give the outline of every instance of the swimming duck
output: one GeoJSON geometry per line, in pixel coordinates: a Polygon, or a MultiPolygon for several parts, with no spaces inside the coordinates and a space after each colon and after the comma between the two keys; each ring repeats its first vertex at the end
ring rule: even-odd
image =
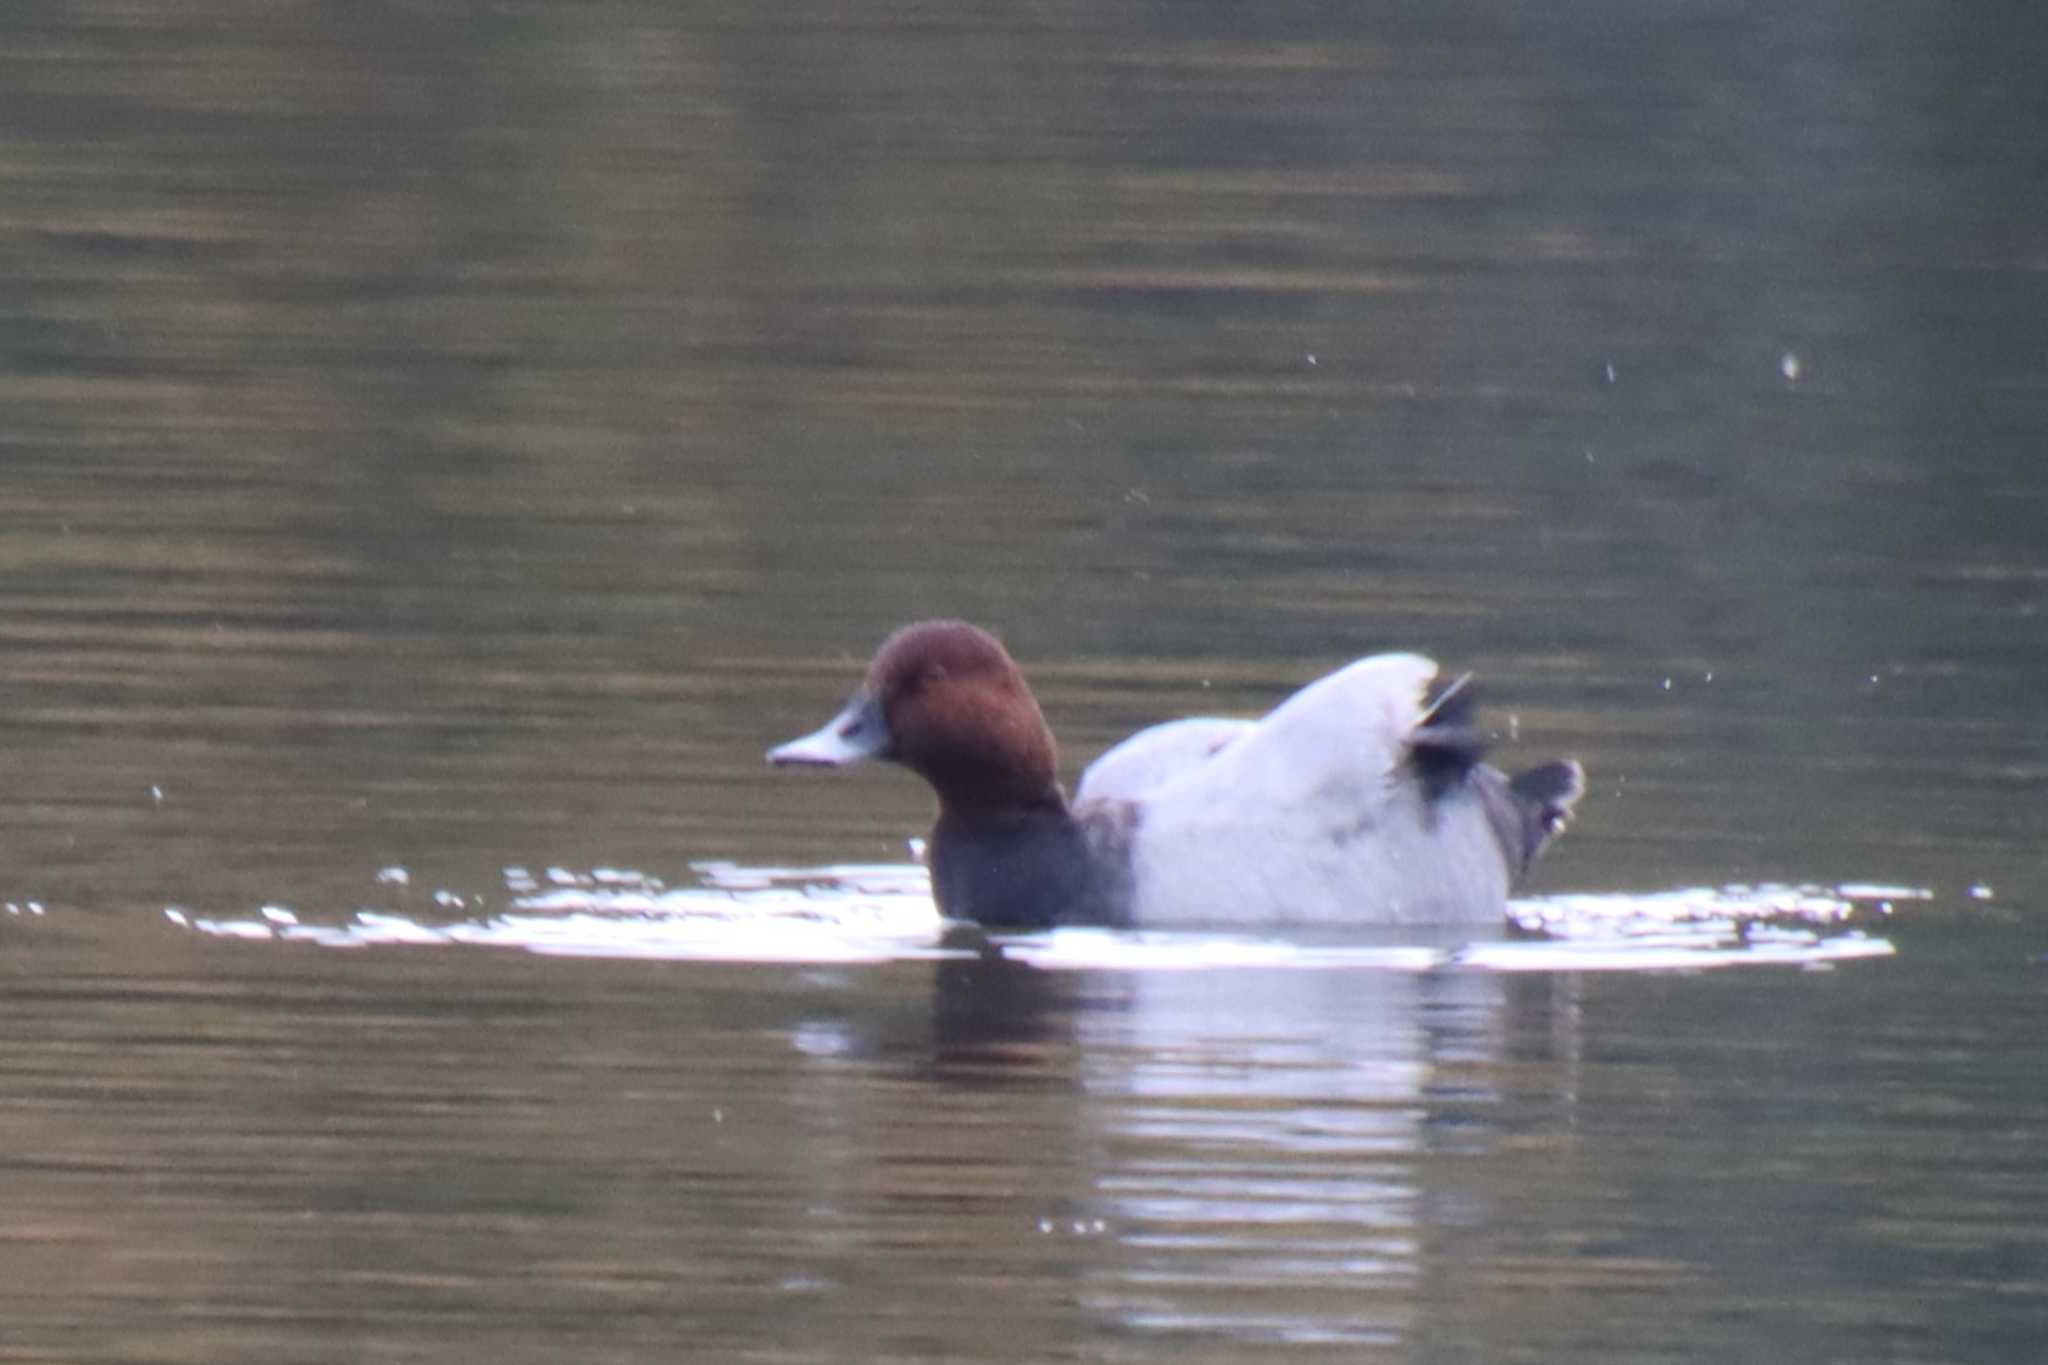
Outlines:
{"type": "Polygon", "coordinates": [[[1057,784],[1054,738],[1019,668],[993,635],[962,621],[927,621],[904,627],[885,641],[853,699],[820,730],[768,751],[772,765],[838,767],[872,758],[895,762],[926,779],[940,805],[926,851],[939,912],[1001,930],[1072,924],[1154,927],[1478,923],[1502,917],[1508,892],[1567,821],[1585,786],[1581,766],[1569,759],[1546,763],[1511,778],[1485,763],[1472,690],[1463,677],[1430,692],[1438,671],[1432,660],[1406,653],[1365,657],[1304,687],[1260,720],[1189,719],[1147,728],[1106,752],[1084,771],[1072,803],[1057,784]]]}

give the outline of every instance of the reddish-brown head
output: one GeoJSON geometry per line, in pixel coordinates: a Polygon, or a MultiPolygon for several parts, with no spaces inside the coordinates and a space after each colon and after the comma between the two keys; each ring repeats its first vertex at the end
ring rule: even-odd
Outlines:
{"type": "Polygon", "coordinates": [[[898,762],[922,776],[937,790],[944,808],[961,813],[1036,806],[1057,799],[1055,743],[1034,698],[1013,660],[993,636],[962,621],[927,621],[902,628],[882,644],[861,690],[839,715],[822,730],[769,752],[771,763],[837,765],[872,757],[898,762]]]}

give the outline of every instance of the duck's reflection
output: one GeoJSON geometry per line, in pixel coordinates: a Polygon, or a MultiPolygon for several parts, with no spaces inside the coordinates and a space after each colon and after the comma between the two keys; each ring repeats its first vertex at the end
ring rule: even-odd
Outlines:
{"type": "Polygon", "coordinates": [[[941,964],[934,996],[937,1076],[964,1081],[1010,1065],[1043,1076],[1063,1070],[1078,1099],[1063,1188],[1090,1192],[1080,1206],[1064,1208],[1058,1230],[1099,1230],[1080,1259],[1090,1313],[1122,1329],[1263,1340],[1394,1343],[1409,1339],[1440,1263],[1438,1233],[1477,1216],[1459,1178],[1456,1157],[1490,1150],[1503,1128],[1495,1114],[1509,1057],[1553,1050],[1557,1009],[1549,982],[1479,972],[1246,969],[1050,973],[1019,964],[986,945],[975,957],[941,964]]]}
{"type": "Polygon", "coordinates": [[[964,955],[938,963],[932,994],[934,1061],[942,1074],[995,1059],[1016,1049],[1070,1034],[1066,1021],[1073,1009],[1072,974],[1043,972],[1005,954],[1000,946],[973,928],[959,927],[948,932],[941,946],[964,955]]]}

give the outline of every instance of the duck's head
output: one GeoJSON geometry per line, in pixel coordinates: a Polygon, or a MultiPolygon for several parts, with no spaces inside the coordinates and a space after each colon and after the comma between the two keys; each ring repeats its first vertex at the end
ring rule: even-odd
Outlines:
{"type": "Polygon", "coordinates": [[[1056,782],[1056,749],[1053,737],[1022,674],[999,641],[985,631],[959,620],[917,622],[898,631],[881,646],[861,687],[834,718],[817,731],[768,751],[768,761],[778,766],[843,766],[872,758],[894,762],[919,774],[936,790],[944,808],[960,813],[1035,806],[1060,798],[1056,782]]]}

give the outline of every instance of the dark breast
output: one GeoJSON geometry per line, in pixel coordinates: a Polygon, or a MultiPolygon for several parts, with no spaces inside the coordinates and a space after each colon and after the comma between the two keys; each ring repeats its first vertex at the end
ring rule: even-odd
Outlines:
{"type": "Polygon", "coordinates": [[[944,813],[933,830],[930,860],[934,897],[942,914],[998,929],[1037,929],[1063,925],[1123,926],[1129,924],[1130,882],[1129,859],[1130,808],[1125,803],[1093,802],[1077,816],[1063,807],[977,819],[944,813]]]}

